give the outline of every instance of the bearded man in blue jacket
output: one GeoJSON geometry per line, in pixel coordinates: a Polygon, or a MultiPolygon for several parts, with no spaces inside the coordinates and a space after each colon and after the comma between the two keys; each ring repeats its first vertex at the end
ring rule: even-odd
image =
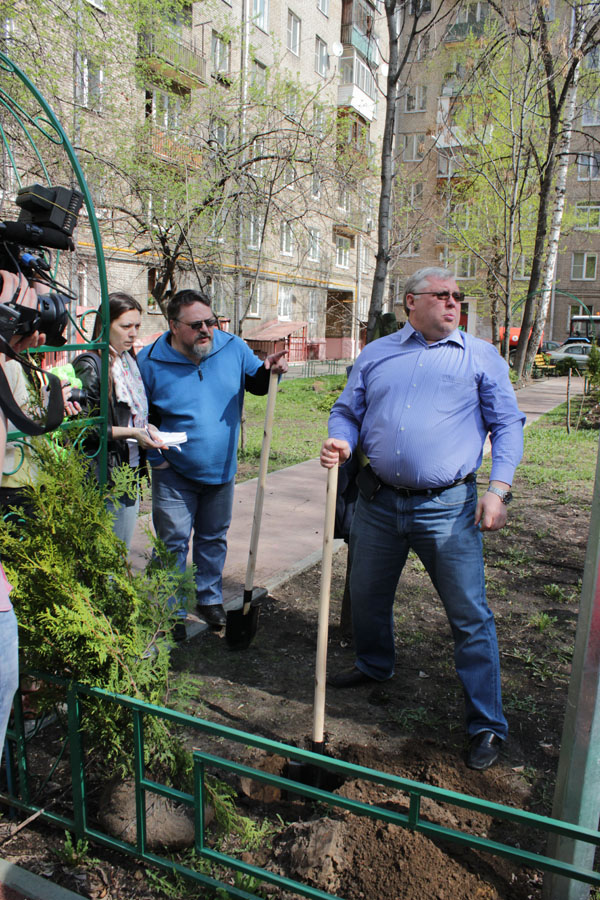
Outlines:
{"type": "MultiPolygon", "coordinates": [[[[164,432],[186,432],[188,440],[177,448],[147,453],[152,470],[152,505],[153,523],[158,536],[175,556],[180,570],[185,571],[190,539],[193,531],[193,557],[198,612],[212,627],[222,627],[226,620],[222,596],[222,576],[227,550],[227,532],[231,521],[240,423],[245,389],[257,395],[267,393],[270,370],[280,374],[288,370],[283,352],[268,356],[263,364],[240,337],[219,330],[217,317],[213,314],[208,297],[198,290],[182,290],[173,296],[168,305],[169,330],[140,352],[137,359],[148,397],[152,419],[164,432]]],[[[180,622],[173,632],[177,640],[185,638],[185,626],[180,622]]]]}

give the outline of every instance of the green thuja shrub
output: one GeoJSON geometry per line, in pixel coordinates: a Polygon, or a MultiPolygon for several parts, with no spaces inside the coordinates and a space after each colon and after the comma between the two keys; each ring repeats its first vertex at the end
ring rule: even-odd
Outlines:
{"type": "MultiPolygon", "coordinates": [[[[14,590],[11,595],[19,622],[20,644],[24,666],[158,704],[165,703],[169,692],[169,660],[171,617],[168,599],[189,589],[162,546],[156,546],[157,559],[141,574],[131,572],[125,545],[113,534],[111,517],[104,505],[105,496],[121,496],[132,471],[125,467],[111,492],[99,488],[81,452],[72,445],[60,447],[41,438],[32,442],[38,468],[34,484],[28,488],[28,513],[8,522],[0,521],[0,555],[14,590]]],[[[84,728],[88,752],[113,772],[130,769],[132,745],[131,713],[113,704],[89,698],[84,704],[84,728]]],[[[154,771],[175,772],[190,768],[190,760],[167,722],[146,716],[145,748],[154,771]]]]}

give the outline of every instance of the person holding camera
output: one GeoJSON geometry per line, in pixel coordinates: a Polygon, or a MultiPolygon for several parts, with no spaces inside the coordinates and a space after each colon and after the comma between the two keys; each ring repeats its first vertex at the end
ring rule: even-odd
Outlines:
{"type": "MultiPolygon", "coordinates": [[[[142,321],[142,307],[136,299],[124,292],[114,292],[109,295],[109,348],[110,354],[109,377],[108,432],[108,479],[116,467],[128,464],[137,474],[144,465],[146,449],[158,449],[163,446],[156,428],[148,423],[148,406],[145,390],[135,356],[134,345],[142,321]]],[[[82,400],[83,411],[90,415],[97,414],[100,408],[101,376],[101,361],[99,351],[82,353],[73,362],[74,371],[81,380],[85,394],[82,400]]],[[[123,495],[115,502],[107,500],[107,507],[114,517],[114,533],[130,548],[139,509],[139,490],[133,496],[123,495]]],[[[86,439],[85,450],[92,455],[96,453],[99,444],[97,434],[86,439]]],[[[98,314],[91,339],[96,340],[101,336],[102,320],[98,314]]]]}
{"type": "MultiPolygon", "coordinates": [[[[10,600],[10,587],[0,561],[0,757],[1,757],[13,699],[19,683],[18,662],[18,625],[16,616],[10,600]]],[[[37,304],[37,293],[22,276],[1,270],[0,277],[2,284],[0,292],[0,303],[7,303],[14,300],[24,306],[35,308],[37,304]]],[[[9,342],[11,348],[16,352],[43,344],[46,336],[37,332],[23,336],[13,336],[9,342]]],[[[7,421],[4,411],[0,408],[0,471],[3,469],[7,434],[7,421]]],[[[5,355],[0,351],[0,366],[5,367],[5,355]]]]}

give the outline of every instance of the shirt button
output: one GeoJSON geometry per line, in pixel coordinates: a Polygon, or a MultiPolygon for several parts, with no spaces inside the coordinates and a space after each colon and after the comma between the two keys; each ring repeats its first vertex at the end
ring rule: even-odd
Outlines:
{"type": "Polygon", "coordinates": [[[412,386],[413,387],[415,388],[417,386],[416,383],[413,383],[412,386]]]}
{"type": "Polygon", "coordinates": [[[419,367],[422,367],[423,365],[423,363],[419,363],[419,367]]]}
{"type": "Polygon", "coordinates": [[[406,408],[409,409],[411,408],[410,404],[407,404],[406,408]]]}
{"type": "Polygon", "coordinates": [[[400,455],[400,450],[397,450],[396,453],[396,455],[400,455]]]}
{"type": "Polygon", "coordinates": [[[402,432],[406,429],[403,427],[401,427],[400,430],[402,432]]]}

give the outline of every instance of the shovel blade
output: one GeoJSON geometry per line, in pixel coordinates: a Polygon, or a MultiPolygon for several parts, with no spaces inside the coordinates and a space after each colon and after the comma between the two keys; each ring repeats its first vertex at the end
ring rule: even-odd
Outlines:
{"type": "Polygon", "coordinates": [[[266,598],[268,594],[267,590],[263,588],[256,588],[251,591],[245,591],[243,605],[240,609],[228,611],[226,624],[225,637],[229,649],[236,650],[243,650],[249,647],[256,633],[260,608],[260,602],[266,598]]]}

